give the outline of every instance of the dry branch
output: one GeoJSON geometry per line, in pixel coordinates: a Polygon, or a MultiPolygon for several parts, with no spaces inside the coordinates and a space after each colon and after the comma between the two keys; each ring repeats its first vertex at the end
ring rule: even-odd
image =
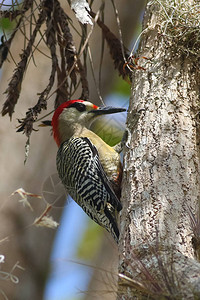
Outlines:
{"type": "MultiPolygon", "coordinates": [[[[105,24],[99,19],[98,18],[97,23],[102,30],[103,35],[108,45],[110,52],[112,58],[114,63],[115,68],[118,70],[123,79],[127,76],[131,77],[131,73],[129,69],[127,68],[125,73],[124,65],[126,62],[125,60],[124,62],[123,52],[125,53],[125,58],[128,59],[127,49],[124,47],[123,51],[122,49],[122,46],[119,39],[115,36],[105,24]]],[[[95,18],[96,14],[92,11],[89,12],[92,17],[95,18]]]]}
{"type": "Polygon", "coordinates": [[[21,56],[21,61],[19,62],[6,91],[5,93],[7,94],[7,99],[3,106],[2,114],[3,116],[8,113],[11,119],[15,106],[18,100],[20,94],[23,77],[25,71],[27,66],[28,59],[32,51],[32,47],[38,32],[45,19],[45,14],[41,13],[38,18],[35,28],[26,48],[20,56],[21,56]]]}
{"type": "MultiPolygon", "coordinates": [[[[20,126],[19,131],[23,131],[29,138],[33,129],[33,124],[37,119],[42,110],[47,109],[47,100],[54,94],[56,94],[55,107],[69,99],[78,88],[80,82],[82,86],[80,98],[87,100],[89,99],[89,87],[87,77],[86,61],[87,55],[87,46],[89,38],[93,30],[93,26],[88,36],[83,34],[80,44],[79,53],[76,49],[73,36],[71,32],[71,26],[68,15],[61,6],[58,0],[49,1],[45,0],[41,1],[39,5],[32,0],[26,0],[16,10],[12,9],[1,14],[4,18],[8,16],[11,20],[19,19],[11,37],[0,46],[0,51],[2,54],[2,64],[6,58],[11,44],[17,31],[21,31],[25,38],[26,47],[20,55],[21,59],[16,68],[6,90],[7,98],[3,105],[2,114],[3,116],[7,114],[12,117],[16,105],[20,96],[22,83],[26,69],[31,58],[34,60],[33,54],[35,50],[39,49],[39,45],[41,41],[45,42],[49,50],[51,58],[51,70],[48,83],[44,90],[39,94],[39,98],[34,106],[28,109],[25,117],[19,120],[20,126]],[[30,37],[27,36],[25,26],[29,21],[30,25],[30,37]],[[37,44],[36,42],[36,36],[42,36],[37,44]],[[57,86],[54,92],[51,92],[55,82],[57,86]],[[84,62],[82,64],[82,53],[84,62]]],[[[99,18],[98,13],[90,12],[102,30],[104,39],[107,41],[115,67],[123,78],[132,74],[126,66],[124,59],[128,58],[125,47],[122,49],[123,45],[120,41],[99,18]]],[[[86,32],[83,27],[83,32],[86,32]]]]}

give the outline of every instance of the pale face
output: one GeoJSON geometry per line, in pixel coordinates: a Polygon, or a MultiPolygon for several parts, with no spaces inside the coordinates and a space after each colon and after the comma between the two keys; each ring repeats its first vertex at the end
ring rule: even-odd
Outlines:
{"type": "Polygon", "coordinates": [[[92,111],[98,109],[98,107],[89,102],[85,101],[84,103],[78,102],[80,103],[75,103],[71,106],[63,109],[58,118],[58,122],[59,140],[61,141],[65,140],[69,138],[75,134],[75,132],[80,132],[82,127],[83,129],[84,127],[89,128],[94,120],[97,116],[90,111],[92,111]]]}
{"type": "Polygon", "coordinates": [[[76,103],[75,106],[63,109],[63,111],[60,115],[59,117],[59,121],[69,123],[67,124],[72,124],[77,123],[83,126],[89,127],[93,121],[95,117],[96,116],[91,113],[87,113],[91,111],[99,108],[90,102],[86,101],[84,103],[76,103]]]}

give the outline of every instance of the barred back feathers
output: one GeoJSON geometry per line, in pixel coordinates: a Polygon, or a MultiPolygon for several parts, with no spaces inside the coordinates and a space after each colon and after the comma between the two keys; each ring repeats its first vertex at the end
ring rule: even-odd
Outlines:
{"type": "Polygon", "coordinates": [[[122,209],[121,203],[116,196],[111,186],[100,162],[98,153],[96,147],[91,143],[89,139],[85,137],[76,138],[72,138],[62,143],[57,154],[57,168],[61,180],[69,194],[82,208],[90,218],[110,232],[116,241],[118,243],[119,233],[117,222],[117,212],[122,209]]]}

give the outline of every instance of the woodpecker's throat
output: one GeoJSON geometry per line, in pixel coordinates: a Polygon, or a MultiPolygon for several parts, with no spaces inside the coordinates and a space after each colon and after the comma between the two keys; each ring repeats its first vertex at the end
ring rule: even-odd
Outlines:
{"type": "Polygon", "coordinates": [[[83,133],[89,129],[94,119],[94,117],[92,114],[88,114],[88,112],[85,112],[80,115],[77,112],[75,108],[71,108],[70,110],[64,109],[62,113],[60,115],[58,119],[58,128],[59,144],[72,137],[72,136],[76,137],[81,136],[85,136],[83,133]]]}

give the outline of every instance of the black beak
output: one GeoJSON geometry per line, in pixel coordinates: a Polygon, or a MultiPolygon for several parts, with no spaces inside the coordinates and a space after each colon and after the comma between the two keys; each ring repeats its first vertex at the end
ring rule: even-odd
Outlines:
{"type": "Polygon", "coordinates": [[[124,108],[119,108],[108,106],[106,107],[100,107],[97,109],[89,111],[88,113],[92,113],[96,116],[104,115],[106,114],[110,114],[122,112],[126,111],[126,109],[124,108]]]}
{"type": "Polygon", "coordinates": [[[49,120],[44,120],[46,121],[42,121],[42,123],[37,126],[41,126],[40,127],[52,126],[51,123],[51,121],[49,120]]]}

